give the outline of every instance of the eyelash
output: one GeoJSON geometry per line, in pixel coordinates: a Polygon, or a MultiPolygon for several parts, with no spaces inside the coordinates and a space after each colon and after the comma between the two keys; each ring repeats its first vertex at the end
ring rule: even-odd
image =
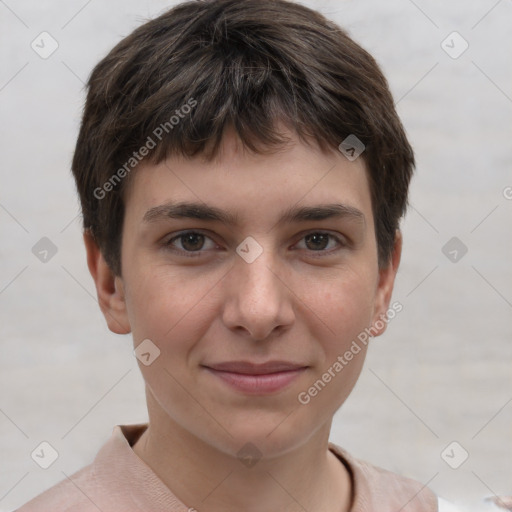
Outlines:
{"type": "MultiPolygon", "coordinates": [[[[187,257],[200,257],[205,252],[204,250],[192,251],[188,251],[171,247],[171,244],[176,240],[178,240],[187,235],[192,234],[197,234],[201,235],[215,243],[208,235],[199,230],[190,230],[181,232],[166,241],[162,242],[165,248],[166,249],[187,257]]],[[[327,250],[309,251],[313,257],[324,257],[340,250],[348,245],[343,239],[329,232],[321,231],[311,231],[303,236],[300,241],[304,240],[307,236],[314,235],[326,235],[333,239],[338,243],[339,247],[336,249],[328,251],[327,250]],[[319,254],[312,254],[317,253],[319,254]]]]}

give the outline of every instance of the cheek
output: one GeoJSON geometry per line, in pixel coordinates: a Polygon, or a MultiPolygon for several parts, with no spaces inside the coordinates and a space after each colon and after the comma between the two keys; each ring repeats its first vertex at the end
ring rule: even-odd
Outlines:
{"type": "Polygon", "coordinates": [[[310,295],[310,306],[322,321],[323,325],[326,329],[329,348],[340,350],[362,331],[370,325],[373,311],[375,289],[373,276],[351,271],[338,274],[331,279],[323,281],[318,288],[318,292],[314,295],[310,295]]]}
{"type": "Polygon", "coordinates": [[[352,272],[338,275],[335,280],[331,280],[320,287],[321,292],[311,297],[308,305],[322,321],[316,321],[316,327],[313,335],[318,341],[321,351],[317,372],[311,382],[312,387],[303,390],[307,395],[301,403],[311,400],[311,406],[321,415],[331,415],[346,399],[359,377],[365,358],[369,337],[365,330],[371,325],[374,288],[372,278],[352,272]]]}
{"type": "Polygon", "coordinates": [[[181,269],[174,269],[170,267],[153,267],[145,266],[145,272],[130,277],[132,285],[127,302],[128,311],[135,344],[147,338],[151,339],[163,351],[167,351],[171,347],[174,352],[186,347],[187,341],[197,339],[211,320],[209,311],[214,311],[210,304],[214,286],[218,279],[207,274],[190,276],[181,269]]]}
{"type": "Polygon", "coordinates": [[[211,305],[214,284],[218,279],[210,279],[206,274],[202,277],[190,277],[183,269],[177,270],[169,266],[145,267],[145,272],[130,276],[132,285],[130,292],[129,311],[135,347],[147,338],[158,347],[159,355],[150,365],[138,364],[144,379],[162,408],[172,416],[171,411],[185,410],[190,407],[190,396],[183,385],[190,380],[189,355],[198,341],[202,339],[212,320],[210,312],[215,311],[211,305]]]}

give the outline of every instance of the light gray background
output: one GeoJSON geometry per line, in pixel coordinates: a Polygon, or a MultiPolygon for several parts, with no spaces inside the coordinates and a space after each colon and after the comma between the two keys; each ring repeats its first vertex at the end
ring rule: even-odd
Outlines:
{"type": "MultiPolygon", "coordinates": [[[[375,56],[384,69],[417,156],[417,171],[411,187],[411,207],[403,225],[405,245],[394,296],[405,308],[391,323],[385,335],[373,341],[362,376],[350,398],[336,415],[331,439],[359,457],[422,481],[439,494],[470,509],[478,510],[481,498],[495,494],[512,494],[512,243],[511,228],[512,212],[511,174],[512,60],[512,0],[415,0],[309,1],[304,3],[329,15],[375,56]],[[440,453],[455,440],[470,454],[466,462],[457,469],[449,468],[440,453]],[[453,60],[440,45],[455,30],[470,44],[466,52],[453,60]],[[468,247],[468,253],[455,264],[444,255],[441,248],[455,235],[468,247]]],[[[110,334],[97,304],[82,245],[78,204],[69,168],[83,103],[83,85],[95,63],[116,43],[148,17],[153,17],[177,2],[162,1],[0,0],[0,72],[1,142],[0,184],[0,510],[11,510],[87,464],[110,435],[113,425],[147,421],[142,379],[132,353],[131,337],[110,334]],[[29,455],[43,439],[51,443],[61,455],[47,471],[39,468],[29,455]],[[30,43],[43,31],[48,31],[60,46],[46,61],[32,50],[30,43]],[[45,235],[58,247],[58,253],[45,264],[35,257],[31,248],[45,235]]],[[[457,50],[461,44],[452,38],[447,42],[457,50]]]]}

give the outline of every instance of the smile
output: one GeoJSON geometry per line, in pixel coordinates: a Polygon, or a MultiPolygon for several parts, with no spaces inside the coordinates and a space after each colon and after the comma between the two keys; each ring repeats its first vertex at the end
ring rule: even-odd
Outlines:
{"type": "Polygon", "coordinates": [[[231,388],[246,394],[262,395],[275,393],[284,389],[300,376],[307,368],[305,367],[267,373],[247,373],[245,370],[244,373],[216,369],[209,367],[204,367],[206,370],[231,388]]]}

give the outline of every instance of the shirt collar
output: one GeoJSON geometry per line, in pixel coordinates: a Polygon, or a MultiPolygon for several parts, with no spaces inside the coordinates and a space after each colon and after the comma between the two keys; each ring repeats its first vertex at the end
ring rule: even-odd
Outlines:
{"type": "MultiPolygon", "coordinates": [[[[141,510],[166,510],[174,512],[187,512],[191,509],[181,502],[144,461],[133,451],[132,447],[147,428],[147,423],[129,425],[116,425],[113,430],[111,439],[100,450],[93,463],[94,471],[102,482],[112,482],[112,491],[126,494],[126,489],[129,489],[130,499],[137,503],[141,510]],[[112,466],[118,469],[117,475],[112,475],[112,466]]],[[[386,471],[354,458],[342,448],[329,441],[328,448],[345,466],[350,474],[352,486],[352,504],[350,512],[370,512],[390,501],[397,500],[395,504],[401,504],[403,512],[438,509],[431,501],[436,498],[426,489],[421,489],[421,484],[417,483],[419,490],[416,495],[412,495],[409,503],[403,503],[404,487],[414,489],[413,481],[386,471]],[[425,508],[420,503],[425,504],[425,508]]]]}

